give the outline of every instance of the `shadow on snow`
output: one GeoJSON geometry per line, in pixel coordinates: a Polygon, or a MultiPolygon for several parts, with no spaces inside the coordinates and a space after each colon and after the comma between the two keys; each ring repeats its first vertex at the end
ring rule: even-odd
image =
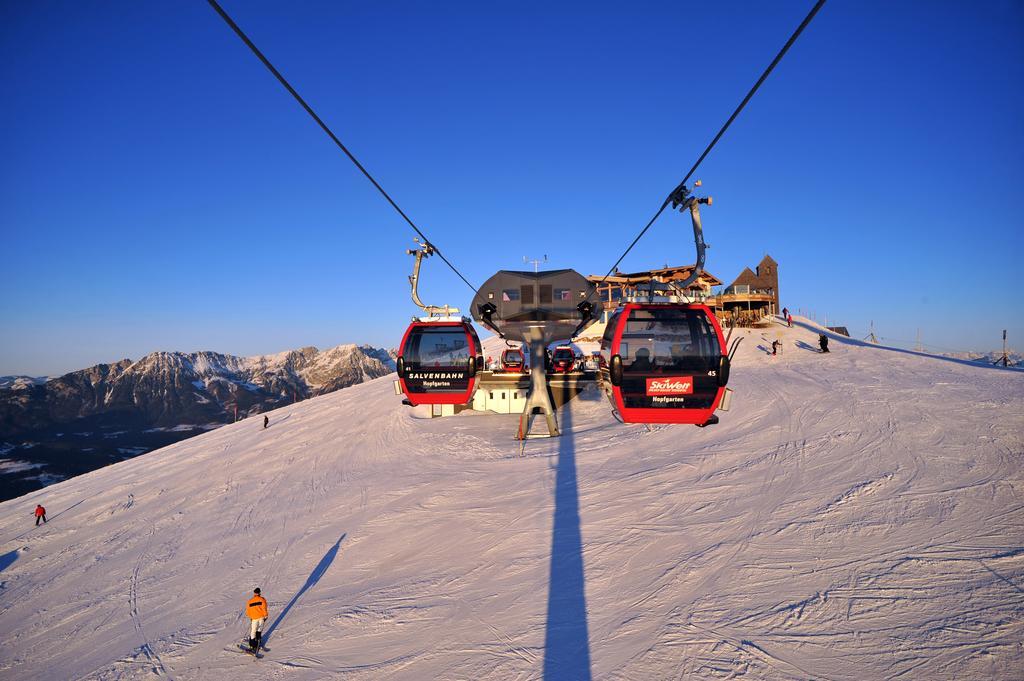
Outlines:
{"type": "Polygon", "coordinates": [[[278,626],[285,618],[290,610],[304,593],[317,584],[334,560],[346,535],[344,532],[336,543],[326,553],[308,577],[305,583],[291,599],[270,627],[264,632],[263,641],[268,642],[278,626]]]}
{"type": "Polygon", "coordinates": [[[30,525],[28,529],[15,536],[5,540],[1,543],[5,543],[18,540],[24,537],[34,531],[37,531],[41,528],[45,528],[47,524],[51,522],[65,513],[73,509],[86,501],[86,499],[82,499],[57,513],[48,517],[48,523],[39,526],[34,525],[30,525]]]}
{"type": "Polygon", "coordinates": [[[801,340],[797,340],[795,344],[796,347],[804,350],[821,354],[820,347],[816,348],[805,342],[801,340]]]}
{"type": "Polygon", "coordinates": [[[0,556],[0,573],[14,563],[18,558],[20,554],[20,550],[14,550],[0,556]]]}
{"type": "Polygon", "coordinates": [[[574,442],[571,411],[568,406],[563,408],[555,488],[555,504],[550,565],[550,575],[544,653],[544,679],[551,681],[555,680],[590,681],[591,673],[582,545],[574,442]]]}

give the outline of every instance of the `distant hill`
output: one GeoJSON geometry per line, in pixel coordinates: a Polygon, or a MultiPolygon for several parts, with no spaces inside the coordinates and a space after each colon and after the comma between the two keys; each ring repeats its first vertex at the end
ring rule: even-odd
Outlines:
{"type": "Polygon", "coordinates": [[[126,359],[110,364],[101,364],[51,379],[18,376],[0,377],[0,499],[11,498],[42,486],[150,450],[242,418],[389,374],[396,366],[389,350],[350,344],[321,351],[313,346],[266,356],[243,357],[213,352],[154,352],[137,361],[126,359]]]}
{"type": "MultiPolygon", "coordinates": [[[[950,357],[972,361],[981,364],[993,364],[1002,359],[1002,351],[990,351],[988,352],[962,352],[942,353],[942,356],[950,357]]],[[[1024,356],[1010,349],[1007,353],[1008,361],[1010,366],[1024,367],[1022,360],[1024,356]]]]}
{"type": "Polygon", "coordinates": [[[19,387],[25,387],[44,383],[49,379],[46,377],[35,377],[20,375],[14,376],[0,376],[0,389],[19,387]]]}

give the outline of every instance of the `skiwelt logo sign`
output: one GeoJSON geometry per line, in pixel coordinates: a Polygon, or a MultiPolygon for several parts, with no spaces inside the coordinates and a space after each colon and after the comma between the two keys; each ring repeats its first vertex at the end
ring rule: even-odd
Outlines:
{"type": "Polygon", "coordinates": [[[693,380],[692,376],[682,376],[678,377],[650,378],[646,379],[646,393],[648,396],[671,395],[689,395],[693,393],[693,380]]]}

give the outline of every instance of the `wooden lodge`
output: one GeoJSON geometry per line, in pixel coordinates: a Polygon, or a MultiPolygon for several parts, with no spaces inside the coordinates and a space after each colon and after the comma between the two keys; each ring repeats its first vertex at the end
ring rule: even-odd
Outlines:
{"type": "MultiPolygon", "coordinates": [[[[633,273],[622,273],[617,271],[605,278],[599,275],[592,275],[586,278],[595,284],[603,307],[602,321],[607,321],[607,314],[617,308],[623,298],[646,295],[652,284],[667,284],[671,282],[684,280],[689,277],[694,268],[693,264],[677,267],[667,267],[655,270],[633,273]]],[[[694,302],[711,302],[713,286],[721,286],[723,282],[707,271],[702,271],[698,279],[687,287],[687,295],[694,302]]],[[[664,285],[656,288],[665,289],[664,285]]]]}
{"type": "Polygon", "coordinates": [[[713,298],[713,305],[717,315],[724,321],[744,325],[756,323],[768,316],[780,314],[778,279],[778,263],[767,253],[753,272],[749,267],[744,269],[736,279],[718,295],[713,298]]]}
{"type": "MultiPolygon", "coordinates": [[[[769,316],[780,314],[778,279],[778,263],[767,253],[754,270],[746,267],[730,285],[720,289],[716,294],[714,289],[723,285],[722,281],[707,271],[703,271],[697,280],[686,288],[690,301],[706,303],[712,309],[723,324],[746,326],[764,323],[769,316]]],[[[665,287],[656,285],[685,280],[694,269],[694,264],[632,273],[615,272],[606,278],[599,275],[592,275],[586,278],[595,284],[602,304],[601,322],[606,322],[610,312],[617,308],[623,298],[646,296],[653,283],[656,289],[665,287]]],[[[595,328],[600,333],[602,324],[595,328]]]]}

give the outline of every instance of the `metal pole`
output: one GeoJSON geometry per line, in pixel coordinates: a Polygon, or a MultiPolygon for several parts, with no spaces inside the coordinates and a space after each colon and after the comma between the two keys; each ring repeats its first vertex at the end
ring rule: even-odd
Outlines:
{"type": "MultiPolygon", "coordinates": [[[[530,389],[520,421],[517,439],[524,440],[529,437],[535,415],[535,409],[544,414],[549,432],[548,436],[555,437],[560,435],[554,410],[548,390],[546,378],[546,343],[542,329],[534,327],[528,329],[524,335],[530,348],[531,376],[530,389]]],[[[539,435],[533,437],[544,437],[539,435]]]]}
{"type": "Polygon", "coordinates": [[[546,255],[544,255],[543,260],[536,259],[528,260],[527,256],[523,256],[523,263],[532,263],[534,266],[534,272],[537,273],[539,272],[539,264],[547,263],[548,259],[546,255]]]}

